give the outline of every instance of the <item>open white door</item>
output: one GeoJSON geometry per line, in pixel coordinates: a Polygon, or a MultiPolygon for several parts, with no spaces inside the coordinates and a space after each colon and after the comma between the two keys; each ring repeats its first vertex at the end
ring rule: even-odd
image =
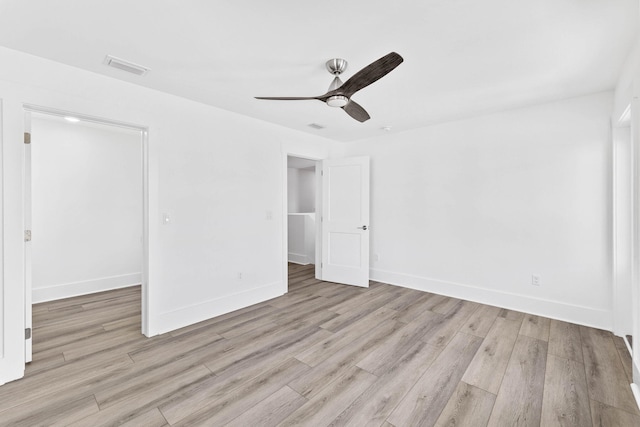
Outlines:
{"type": "Polygon", "coordinates": [[[0,245],[0,257],[3,261],[0,265],[0,385],[24,377],[25,363],[24,294],[22,271],[23,265],[23,253],[18,249],[23,247],[22,189],[23,153],[23,145],[21,141],[23,134],[22,118],[19,103],[8,103],[0,98],[0,160],[3,177],[20,177],[15,180],[4,181],[4,186],[0,188],[2,219],[0,235],[5,245],[0,245]]]}
{"type": "Polygon", "coordinates": [[[353,158],[331,159],[322,161],[322,280],[364,287],[369,287],[369,157],[355,157],[353,158]]]}

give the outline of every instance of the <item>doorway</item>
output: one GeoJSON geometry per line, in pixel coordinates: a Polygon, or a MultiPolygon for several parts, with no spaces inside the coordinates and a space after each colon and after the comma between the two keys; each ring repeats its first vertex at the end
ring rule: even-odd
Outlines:
{"type": "MultiPolygon", "coordinates": [[[[315,279],[362,287],[369,287],[369,222],[370,178],[369,173],[370,159],[366,156],[359,157],[326,159],[322,160],[308,159],[314,161],[315,174],[313,175],[315,183],[315,192],[315,253],[313,257],[306,255],[305,259],[315,258],[315,279]]],[[[284,259],[289,260],[289,215],[285,213],[284,230],[284,259]]],[[[284,178],[284,212],[289,212],[289,180],[284,178]]],[[[298,157],[287,153],[285,157],[285,178],[289,175],[289,159],[298,157]]],[[[288,278],[288,261],[284,266],[283,277],[288,278]]],[[[285,280],[284,293],[288,292],[288,280],[285,280]]],[[[308,163],[302,163],[304,169],[312,166],[308,163]]]]}
{"type": "MultiPolygon", "coordinates": [[[[143,127],[69,112],[25,105],[25,186],[24,191],[25,211],[25,323],[30,333],[32,326],[32,304],[131,286],[141,285],[141,332],[146,335],[148,330],[147,290],[148,236],[147,130],[143,127]]],[[[25,350],[26,362],[31,360],[31,338],[29,332],[25,350]]]]}
{"type": "MultiPolygon", "coordinates": [[[[286,245],[287,273],[284,277],[289,277],[288,270],[290,265],[307,266],[306,270],[319,263],[319,243],[317,238],[319,226],[319,199],[321,195],[319,188],[319,166],[317,160],[288,155],[287,159],[286,200],[286,245]]],[[[316,267],[316,278],[318,278],[319,267],[316,267]]]]}

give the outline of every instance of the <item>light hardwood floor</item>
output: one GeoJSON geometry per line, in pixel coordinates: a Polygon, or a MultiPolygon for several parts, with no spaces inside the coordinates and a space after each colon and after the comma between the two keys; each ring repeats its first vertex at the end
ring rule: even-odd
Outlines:
{"type": "Polygon", "coordinates": [[[131,288],[34,305],[34,361],[29,365],[24,379],[0,387],[0,425],[157,426],[173,425],[234,426],[458,426],[640,426],[640,415],[630,390],[631,361],[622,340],[607,332],[517,312],[373,282],[369,290],[315,281],[312,266],[290,266],[290,291],[287,295],[150,339],[140,336],[140,289],[131,288]]]}

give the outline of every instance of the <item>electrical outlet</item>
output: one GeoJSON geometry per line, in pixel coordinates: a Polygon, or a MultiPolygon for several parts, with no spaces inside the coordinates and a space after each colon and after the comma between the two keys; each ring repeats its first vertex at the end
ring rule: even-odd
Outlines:
{"type": "Polygon", "coordinates": [[[242,272],[238,272],[237,275],[237,279],[242,279],[243,277],[243,276],[242,272]]]}
{"type": "Polygon", "coordinates": [[[375,255],[374,253],[374,260],[377,262],[381,261],[380,260],[380,255],[376,253],[375,255]]]}
{"type": "Polygon", "coordinates": [[[534,286],[540,286],[540,276],[538,275],[532,275],[531,278],[531,284],[534,286]]]}

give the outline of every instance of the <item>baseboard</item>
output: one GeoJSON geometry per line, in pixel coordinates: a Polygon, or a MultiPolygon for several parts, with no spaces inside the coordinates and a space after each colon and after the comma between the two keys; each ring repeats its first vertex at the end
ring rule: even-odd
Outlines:
{"type": "Polygon", "coordinates": [[[141,273],[128,274],[101,278],[85,281],[62,284],[40,288],[34,288],[32,291],[32,297],[33,303],[37,303],[55,300],[104,291],[122,288],[141,284],[141,273]]]}
{"type": "Polygon", "coordinates": [[[611,311],[576,305],[518,294],[504,292],[458,283],[376,269],[370,269],[370,279],[375,281],[442,295],[523,312],[610,331],[612,327],[612,315],[611,311]]]}
{"type": "Polygon", "coordinates": [[[150,336],[165,333],[243,308],[283,295],[286,290],[281,281],[253,288],[236,293],[213,299],[196,304],[160,314],[153,319],[150,319],[150,336]]]}
{"type": "Polygon", "coordinates": [[[631,383],[631,388],[638,407],[640,410],[640,388],[637,384],[633,383],[631,383]]]}
{"type": "Polygon", "coordinates": [[[288,252],[288,261],[292,263],[304,265],[310,264],[313,261],[310,261],[308,256],[306,255],[288,252]]]}
{"type": "Polygon", "coordinates": [[[632,355],[632,347],[628,340],[627,336],[626,335],[622,335],[622,338],[630,355],[632,355]]]}

